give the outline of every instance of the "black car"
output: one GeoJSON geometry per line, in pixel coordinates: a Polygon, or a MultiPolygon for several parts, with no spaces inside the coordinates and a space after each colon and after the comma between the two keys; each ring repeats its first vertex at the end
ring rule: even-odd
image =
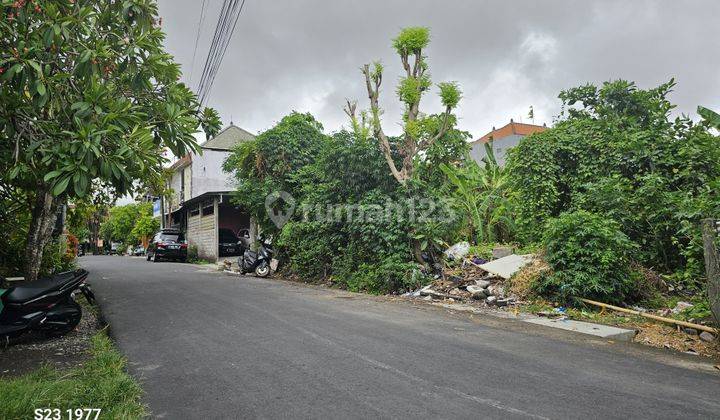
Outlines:
{"type": "Polygon", "coordinates": [[[168,259],[177,260],[183,262],[187,261],[187,244],[181,231],[177,229],[162,229],[153,237],[148,246],[146,252],[146,260],[156,262],[161,259],[168,259]]]}
{"type": "Polygon", "coordinates": [[[218,229],[219,239],[219,250],[220,256],[229,256],[242,255],[243,250],[238,237],[231,229],[223,228],[218,229]]]}

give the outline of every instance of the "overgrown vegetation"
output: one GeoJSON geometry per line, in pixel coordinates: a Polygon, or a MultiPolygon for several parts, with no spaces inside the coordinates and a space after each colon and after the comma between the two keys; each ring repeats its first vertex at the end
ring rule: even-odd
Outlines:
{"type": "Polygon", "coordinates": [[[354,290],[397,292],[418,286],[441,259],[441,251],[451,243],[468,239],[476,250],[490,250],[493,243],[511,243],[522,250],[545,251],[549,267],[526,279],[523,290],[569,304],[576,295],[620,304],[656,299],[660,272],[668,282],[694,294],[704,290],[700,219],[718,214],[720,207],[720,149],[717,137],[709,130],[716,114],[701,108],[705,121],[699,124],[684,116],[670,119],[673,106],[667,98],[675,84],[673,80],[649,91],[637,88],[633,83],[621,80],[569,89],[559,94],[564,106],[553,128],[524,138],[510,153],[505,168],[495,162],[491,143],[486,145],[486,158],[479,164],[468,157],[468,134],[457,129],[452,112],[462,95],[453,83],[439,86],[446,112],[430,116],[419,111],[420,98],[431,87],[422,50],[429,44],[429,34],[425,28],[404,29],[393,43],[405,70],[396,92],[405,109],[402,135],[396,138],[382,132],[379,92],[384,68],[379,62],[362,67],[371,107],[363,112],[350,100],[346,106],[351,130],[324,135],[321,124],[309,115],[292,113],[254,141],[240,145],[224,168],[236,175],[239,185],[237,197],[274,239],[287,270],[306,279],[324,279],[354,290]],[[293,215],[276,225],[266,210],[273,212],[294,209],[293,215]],[[397,217],[410,211],[432,216],[422,218],[397,217]],[[390,207],[402,210],[391,217],[378,217],[390,207]]]}
{"type": "Polygon", "coordinates": [[[720,209],[719,185],[720,177],[720,150],[717,137],[709,133],[706,126],[695,124],[685,116],[670,120],[669,114],[673,106],[666,98],[674,85],[672,81],[652,90],[642,90],[627,81],[606,82],[600,89],[588,85],[561,92],[566,115],[553,129],[527,137],[510,154],[509,168],[512,186],[516,193],[517,222],[520,241],[539,241],[547,221],[569,211],[586,210],[618,222],[623,233],[638,246],[637,258],[640,263],[666,273],[676,273],[677,279],[698,290],[701,286],[697,281],[704,277],[700,225],[701,218],[717,214],[720,209]]]}
{"type": "Polygon", "coordinates": [[[139,385],[126,372],[126,360],[115,348],[107,336],[102,331],[93,338],[91,351],[92,357],[81,367],[67,371],[63,371],[46,367],[32,373],[11,379],[0,379],[0,405],[3,418],[34,418],[36,408],[58,408],[65,415],[67,409],[88,408],[98,408],[102,410],[99,418],[140,418],[146,416],[146,410],[141,401],[142,391],[139,385]]]}
{"type": "Polygon", "coordinates": [[[566,213],[546,223],[543,244],[546,250],[545,258],[553,271],[542,275],[534,286],[537,292],[561,303],[573,303],[573,297],[582,297],[610,303],[620,303],[630,296],[637,284],[630,269],[630,263],[638,247],[621,231],[618,223],[611,219],[582,210],[566,213]]]}

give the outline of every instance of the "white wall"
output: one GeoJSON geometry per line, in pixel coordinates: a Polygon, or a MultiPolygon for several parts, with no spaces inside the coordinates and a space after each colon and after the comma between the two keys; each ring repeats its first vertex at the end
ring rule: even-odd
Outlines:
{"type": "Polygon", "coordinates": [[[181,188],[181,181],[182,169],[174,171],[170,179],[169,186],[174,191],[168,203],[166,204],[170,210],[170,211],[174,211],[179,208],[181,188]]]}
{"type": "Polygon", "coordinates": [[[234,189],[234,183],[231,174],[226,174],[222,169],[222,165],[225,159],[229,156],[230,152],[204,149],[202,155],[193,155],[192,160],[192,174],[191,197],[196,197],[206,192],[221,191],[228,191],[234,189]]]}
{"type": "MultiPolygon", "coordinates": [[[[497,162],[501,166],[505,164],[507,150],[518,145],[521,140],[524,136],[516,134],[504,137],[494,142],[493,143],[494,154],[497,162]]],[[[486,156],[485,149],[485,143],[477,142],[472,145],[470,155],[478,164],[482,165],[482,158],[486,156]]]]}

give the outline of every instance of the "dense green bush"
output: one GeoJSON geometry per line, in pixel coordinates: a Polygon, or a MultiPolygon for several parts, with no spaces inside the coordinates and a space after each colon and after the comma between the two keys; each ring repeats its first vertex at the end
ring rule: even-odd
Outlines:
{"type": "Polygon", "coordinates": [[[188,246],[187,257],[187,262],[190,263],[197,263],[199,260],[198,248],[197,245],[192,244],[188,246]]]}
{"type": "Polygon", "coordinates": [[[41,276],[72,270],[76,268],[76,261],[74,253],[68,253],[68,245],[66,235],[62,235],[51,241],[45,247],[41,264],[40,273],[41,276]]]}
{"type": "Polygon", "coordinates": [[[385,293],[415,289],[421,286],[424,278],[419,276],[419,272],[417,264],[409,262],[404,258],[399,255],[392,255],[387,258],[381,260],[375,263],[362,263],[353,267],[344,274],[343,282],[351,291],[368,291],[378,293],[385,293]]]}
{"type": "Polygon", "coordinates": [[[700,219],[717,215],[720,211],[720,150],[718,138],[709,133],[706,125],[697,125],[686,117],[670,120],[670,111],[674,107],[666,98],[674,85],[672,81],[655,89],[638,90],[633,83],[617,81],[606,83],[600,88],[588,85],[562,92],[560,96],[566,111],[554,128],[525,138],[510,153],[508,168],[515,199],[520,240],[524,242],[538,242],[541,238],[546,221],[566,212],[585,210],[617,220],[623,233],[640,246],[637,256],[640,263],[662,272],[676,272],[688,279],[700,279],[704,276],[700,229],[700,219]]]}
{"type": "Polygon", "coordinates": [[[613,303],[620,303],[634,291],[635,284],[634,280],[635,274],[631,273],[630,263],[637,247],[620,229],[620,224],[607,217],[580,210],[575,212],[566,213],[547,223],[543,240],[546,251],[546,260],[554,271],[541,277],[534,287],[537,292],[545,296],[563,303],[570,303],[573,297],[580,297],[613,303]]]}
{"type": "MultiPolygon", "coordinates": [[[[422,169],[408,187],[401,187],[391,176],[377,140],[342,131],[326,136],[320,130],[321,126],[308,114],[294,114],[284,118],[274,127],[258,136],[256,142],[238,147],[226,162],[225,169],[233,173],[238,182],[237,199],[263,226],[264,232],[274,234],[277,253],[288,271],[308,281],[330,279],[337,284],[350,289],[379,293],[407,290],[420,284],[413,244],[418,241],[427,255],[437,254],[433,244],[454,239],[460,227],[459,218],[445,213],[437,185],[443,182],[444,176],[438,169],[435,174],[431,169],[441,162],[454,163],[467,149],[465,133],[452,130],[437,142],[421,164],[422,169]],[[280,228],[271,224],[266,213],[265,200],[268,193],[281,190],[290,193],[296,202],[295,212],[292,218],[280,228]],[[271,147],[280,142],[283,147],[271,147]],[[304,136],[302,142],[295,136],[304,136]]],[[[391,139],[393,148],[397,139],[391,139]]]]}
{"type": "MultiPolygon", "coordinates": [[[[225,162],[223,168],[234,176],[237,186],[234,196],[235,201],[249,212],[267,235],[279,234],[279,227],[274,224],[266,212],[266,197],[271,193],[284,191],[289,193],[299,202],[305,177],[300,172],[307,166],[312,164],[326,144],[327,137],[323,132],[323,126],[310,114],[293,112],[283,118],[274,126],[258,135],[255,140],[240,142],[225,162]]],[[[272,204],[279,209],[284,204],[283,200],[279,200],[272,204]]]]}

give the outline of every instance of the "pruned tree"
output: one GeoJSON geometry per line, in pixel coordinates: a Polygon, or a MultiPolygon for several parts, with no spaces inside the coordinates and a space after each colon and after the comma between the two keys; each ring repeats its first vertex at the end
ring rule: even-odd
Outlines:
{"type": "Polygon", "coordinates": [[[350,101],[346,103],[345,111],[350,118],[353,128],[358,135],[364,137],[370,130],[378,142],[393,176],[403,187],[412,178],[415,160],[425,150],[446,133],[456,123],[452,112],[461,98],[461,92],[456,82],[446,82],[438,84],[440,98],[445,109],[442,114],[429,116],[421,112],[420,105],[422,97],[432,86],[426,59],[422,52],[430,42],[430,30],[424,27],[409,27],[401,30],[400,34],[393,40],[393,45],[401,60],[405,72],[396,89],[397,94],[404,107],[403,122],[403,135],[397,147],[402,160],[399,168],[394,159],[390,140],[383,130],[381,121],[382,109],[379,102],[380,89],[383,81],[383,65],[379,62],[364,65],[361,70],[365,78],[365,83],[370,105],[369,115],[362,113],[358,116],[356,104],[350,101]]]}
{"type": "Polygon", "coordinates": [[[26,243],[26,277],[30,280],[37,278],[44,249],[55,221],[57,208],[68,200],[90,194],[94,179],[108,184],[119,194],[126,194],[138,186],[137,181],[155,177],[162,171],[163,151],[167,148],[178,157],[197,148],[193,134],[201,128],[211,137],[220,127],[216,112],[201,109],[195,94],[179,81],[180,69],[163,47],[163,34],[155,0],[91,1],[18,0],[14,2],[3,1],[4,18],[0,22],[0,175],[2,182],[26,192],[32,216],[26,243]]]}

